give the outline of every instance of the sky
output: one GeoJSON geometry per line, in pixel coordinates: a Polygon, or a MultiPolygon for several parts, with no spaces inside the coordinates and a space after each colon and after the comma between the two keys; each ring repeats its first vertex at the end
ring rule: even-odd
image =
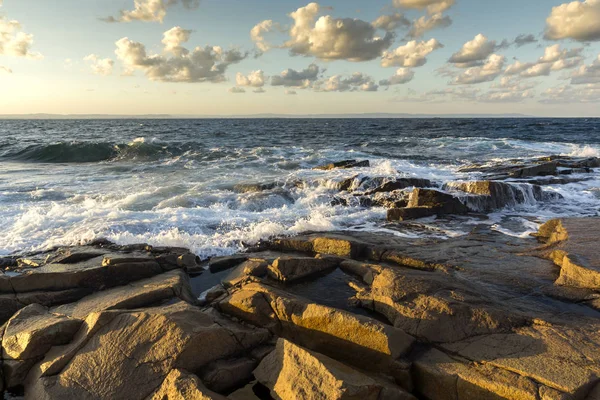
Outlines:
{"type": "Polygon", "coordinates": [[[559,0],[330,0],[322,2],[283,0],[0,0],[0,114],[139,114],[206,115],[392,113],[431,114],[494,114],[517,113],[541,116],[600,116],[600,0],[566,2],[559,0]]]}

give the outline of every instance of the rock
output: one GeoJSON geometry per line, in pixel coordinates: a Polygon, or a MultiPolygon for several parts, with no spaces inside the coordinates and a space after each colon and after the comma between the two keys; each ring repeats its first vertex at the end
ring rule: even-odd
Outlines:
{"type": "Polygon", "coordinates": [[[565,218],[567,219],[552,220],[541,226],[537,236],[551,246],[548,257],[561,267],[560,274],[555,283],[560,285],[600,290],[600,251],[596,245],[600,232],[600,218],[565,218]]]}
{"type": "Polygon", "coordinates": [[[329,399],[333,400],[340,399],[414,399],[414,397],[401,389],[390,385],[384,385],[372,378],[333,359],[319,353],[305,349],[285,339],[279,339],[275,350],[263,360],[253,373],[259,382],[271,389],[271,394],[277,399],[329,399]]]}
{"type": "Polygon", "coordinates": [[[263,277],[267,275],[269,266],[269,262],[267,260],[255,259],[249,259],[236,267],[225,279],[221,281],[222,285],[226,288],[229,288],[247,280],[251,277],[263,277]]]}
{"type": "Polygon", "coordinates": [[[67,315],[76,318],[83,319],[88,315],[94,312],[119,309],[134,309],[154,305],[167,300],[178,298],[191,304],[195,303],[188,276],[182,271],[178,270],[158,275],[154,277],[136,282],[129,285],[99,292],[86,297],[75,303],[59,306],[52,309],[52,313],[67,315]]]}
{"type": "Polygon", "coordinates": [[[372,369],[389,371],[392,364],[407,352],[412,346],[414,339],[400,330],[370,318],[353,314],[329,307],[311,303],[299,297],[292,296],[258,283],[249,283],[219,303],[218,308],[225,313],[255,325],[265,327],[274,334],[292,340],[296,343],[334,358],[362,366],[368,363],[372,369]]]}
{"type": "Polygon", "coordinates": [[[375,277],[382,271],[382,267],[377,265],[367,264],[358,261],[352,260],[344,260],[340,265],[340,269],[347,273],[360,277],[365,284],[371,285],[373,282],[375,277]]]}
{"type": "Polygon", "coordinates": [[[182,268],[189,269],[193,269],[197,267],[197,265],[201,262],[199,257],[192,253],[187,253],[180,255],[177,259],[177,265],[182,268]]]}
{"type": "Polygon", "coordinates": [[[173,369],[167,376],[159,388],[149,399],[154,400],[226,400],[227,398],[211,391],[207,389],[197,376],[191,374],[179,369],[173,369]]]}
{"type": "Polygon", "coordinates": [[[238,255],[219,257],[214,257],[210,259],[209,264],[209,269],[211,273],[215,273],[229,269],[234,267],[247,260],[247,256],[242,254],[243,255],[238,255]]]}
{"type": "Polygon", "coordinates": [[[216,360],[234,356],[246,352],[267,340],[270,336],[265,330],[246,327],[222,320],[217,321],[210,315],[185,303],[181,302],[168,306],[127,312],[123,311],[107,311],[90,315],[84,328],[71,344],[48,354],[29,376],[25,386],[26,397],[31,399],[48,398],[67,398],[90,399],[104,398],[119,399],[145,399],[162,383],[173,368],[191,371],[196,371],[216,360]]]}
{"type": "Polygon", "coordinates": [[[510,174],[513,177],[519,177],[517,178],[525,177],[538,176],[553,175],[557,174],[558,163],[554,161],[537,165],[529,166],[512,171],[510,174]]]}
{"type": "Polygon", "coordinates": [[[200,375],[205,385],[210,389],[219,393],[225,393],[241,387],[252,381],[253,377],[252,373],[258,364],[255,360],[245,357],[232,360],[220,360],[210,364],[204,368],[200,375]]]}
{"type": "Polygon", "coordinates": [[[233,187],[235,191],[241,193],[247,193],[260,192],[274,189],[279,186],[277,183],[267,183],[269,184],[261,183],[248,183],[246,184],[237,184],[233,187]]]}
{"type": "Polygon", "coordinates": [[[357,181],[359,176],[355,174],[355,176],[343,180],[338,183],[337,186],[338,190],[343,191],[349,191],[353,187],[355,182],[357,181]]]}
{"type": "Polygon", "coordinates": [[[374,206],[388,208],[400,208],[407,207],[408,205],[410,194],[405,191],[401,190],[396,190],[398,191],[378,193],[371,199],[371,203],[370,206],[374,206]]]}
{"type": "Polygon", "coordinates": [[[467,205],[472,211],[479,212],[488,212],[493,210],[524,203],[534,203],[545,199],[544,193],[540,186],[527,184],[516,184],[494,181],[471,181],[469,182],[451,182],[445,185],[446,188],[458,190],[478,196],[468,196],[463,198],[467,205]]]}
{"type": "Polygon", "coordinates": [[[387,211],[387,221],[393,222],[394,221],[402,221],[411,220],[429,217],[436,215],[438,215],[438,211],[441,211],[441,209],[429,207],[413,207],[411,208],[392,208],[387,211]]]}
{"type": "Polygon", "coordinates": [[[573,398],[583,398],[598,381],[600,374],[600,336],[596,329],[589,330],[550,326],[533,325],[528,327],[517,328],[514,332],[485,335],[471,338],[461,342],[443,345],[444,349],[474,362],[480,362],[499,368],[511,371],[540,383],[553,389],[567,394],[573,398]]]}
{"type": "Polygon", "coordinates": [[[420,207],[429,207],[435,209],[438,214],[464,214],[468,211],[465,205],[458,200],[458,199],[447,193],[432,189],[427,189],[415,188],[411,194],[408,206],[409,208],[420,207]]]}
{"type": "Polygon", "coordinates": [[[18,312],[7,322],[2,341],[2,355],[4,362],[3,368],[5,381],[8,388],[22,385],[30,368],[43,357],[52,346],[66,344],[71,340],[81,325],[81,321],[66,316],[49,313],[48,308],[34,304],[24,308],[18,312]]]}
{"type": "Polygon", "coordinates": [[[296,257],[286,257],[277,258],[269,267],[268,270],[269,275],[274,279],[284,282],[291,282],[325,272],[335,268],[339,263],[336,259],[328,258],[296,257]]]}
{"type": "Polygon", "coordinates": [[[345,161],[336,162],[316,167],[313,169],[320,170],[345,169],[364,167],[369,167],[370,165],[368,160],[361,161],[351,160],[343,160],[345,161]]]}
{"type": "Polygon", "coordinates": [[[470,293],[458,284],[451,286],[447,283],[448,277],[441,273],[383,268],[374,278],[370,290],[357,294],[357,297],[365,307],[384,315],[394,326],[412,335],[428,342],[444,343],[458,341],[469,337],[498,332],[507,332],[528,322],[527,318],[517,315],[512,315],[496,306],[481,295],[470,293]]]}
{"type": "Polygon", "coordinates": [[[337,238],[334,236],[320,236],[311,240],[312,244],[312,251],[317,253],[326,254],[344,257],[356,258],[360,256],[364,248],[358,243],[341,238],[337,238]]]}
{"type": "Polygon", "coordinates": [[[538,385],[531,380],[514,373],[483,364],[472,364],[457,360],[436,349],[430,349],[416,359],[413,370],[416,390],[424,398],[446,400],[510,399],[515,400],[538,400],[538,385]]]}
{"type": "Polygon", "coordinates": [[[363,194],[369,196],[378,193],[395,191],[400,189],[404,189],[412,187],[422,188],[431,187],[434,185],[430,180],[417,178],[399,178],[397,179],[389,180],[383,183],[379,186],[366,192],[363,194]]]}
{"type": "Polygon", "coordinates": [[[269,389],[257,383],[254,381],[244,387],[233,392],[226,397],[230,400],[261,400],[260,396],[259,398],[255,392],[255,387],[259,386],[263,388],[266,393],[262,397],[265,398],[269,398],[269,389]]]}

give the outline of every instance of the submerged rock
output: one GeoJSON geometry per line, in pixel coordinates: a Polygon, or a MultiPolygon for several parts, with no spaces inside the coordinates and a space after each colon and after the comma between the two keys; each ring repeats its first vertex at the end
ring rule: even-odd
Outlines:
{"type": "Polygon", "coordinates": [[[371,163],[367,160],[362,161],[352,160],[344,160],[342,161],[336,162],[316,167],[313,169],[320,170],[346,169],[364,167],[369,167],[371,163]]]}

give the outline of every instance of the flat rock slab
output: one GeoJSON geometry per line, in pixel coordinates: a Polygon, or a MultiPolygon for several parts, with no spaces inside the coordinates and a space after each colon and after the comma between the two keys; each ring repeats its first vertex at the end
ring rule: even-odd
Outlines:
{"type": "Polygon", "coordinates": [[[274,351],[263,360],[253,373],[259,382],[271,389],[271,395],[280,400],[293,399],[322,399],[335,400],[356,399],[375,400],[382,399],[415,400],[413,396],[399,388],[391,385],[383,385],[376,380],[348,366],[326,356],[304,348],[284,339],[279,339],[274,351]]]}
{"type": "Polygon", "coordinates": [[[318,274],[319,274],[337,267],[339,261],[333,258],[292,257],[282,257],[275,260],[268,268],[268,272],[271,277],[282,282],[292,282],[318,274]]]}

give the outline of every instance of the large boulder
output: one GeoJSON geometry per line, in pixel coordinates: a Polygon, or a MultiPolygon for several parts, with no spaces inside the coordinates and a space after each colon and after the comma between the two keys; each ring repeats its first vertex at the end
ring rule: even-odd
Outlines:
{"type": "Polygon", "coordinates": [[[331,400],[354,399],[358,400],[399,399],[413,400],[415,398],[401,389],[390,384],[384,384],[352,368],[326,356],[299,346],[285,339],[279,339],[274,351],[265,358],[253,373],[259,382],[271,389],[271,395],[279,400],[294,399],[301,399],[310,400],[314,399],[331,400]]]}
{"type": "Polygon", "coordinates": [[[440,272],[428,272],[404,269],[384,268],[379,271],[369,268],[374,276],[370,289],[357,293],[357,298],[363,306],[383,315],[396,327],[424,341],[442,343],[458,341],[470,337],[496,332],[509,332],[514,328],[526,324],[528,319],[519,315],[514,315],[485,299],[485,295],[470,292],[457,283],[451,284],[447,275],[440,272]]]}
{"type": "Polygon", "coordinates": [[[427,217],[435,215],[442,216],[450,214],[464,214],[468,212],[468,208],[457,198],[447,193],[433,189],[429,189],[415,188],[411,194],[406,208],[394,209],[388,210],[387,217],[388,221],[406,220],[427,217]]]}
{"type": "Polygon", "coordinates": [[[475,196],[469,196],[463,197],[463,200],[472,211],[484,212],[488,212],[493,210],[525,203],[533,203],[549,199],[553,197],[551,193],[545,193],[540,186],[523,183],[520,184],[486,180],[486,181],[452,182],[445,185],[445,189],[452,189],[461,191],[475,196]]]}
{"type": "Polygon", "coordinates": [[[367,362],[372,369],[389,371],[394,362],[407,353],[414,342],[413,338],[400,330],[371,318],[313,303],[299,297],[289,295],[283,292],[258,283],[250,283],[235,291],[218,304],[219,309],[225,313],[255,325],[265,327],[274,334],[291,340],[301,345],[335,358],[361,366],[367,362]]]}
{"type": "Polygon", "coordinates": [[[174,368],[195,371],[216,360],[242,354],[259,345],[269,338],[268,331],[256,328],[248,328],[222,319],[217,321],[214,317],[183,302],[168,306],[134,311],[109,311],[91,314],[80,332],[72,343],[47,354],[45,359],[30,373],[25,388],[26,399],[72,398],[85,399],[109,398],[114,399],[145,399],[160,385],[174,368]]]}
{"type": "Polygon", "coordinates": [[[277,259],[269,266],[268,271],[269,275],[273,278],[285,282],[291,282],[325,272],[337,267],[339,262],[336,258],[289,257],[281,257],[277,259]]]}
{"type": "Polygon", "coordinates": [[[52,313],[44,306],[33,304],[18,311],[7,323],[2,340],[2,353],[4,374],[6,385],[10,388],[22,385],[28,372],[33,365],[41,359],[52,346],[67,344],[73,337],[81,325],[82,321],[62,315],[52,313]]]}
{"type": "Polygon", "coordinates": [[[178,369],[173,369],[167,376],[159,388],[148,400],[226,400],[226,397],[207,389],[198,377],[185,371],[178,369]]]}
{"type": "Polygon", "coordinates": [[[599,290],[600,286],[600,251],[596,244],[600,235],[600,218],[568,218],[552,220],[541,226],[537,235],[542,240],[548,244],[549,249],[546,255],[560,267],[560,274],[555,283],[559,285],[599,290]]]}

